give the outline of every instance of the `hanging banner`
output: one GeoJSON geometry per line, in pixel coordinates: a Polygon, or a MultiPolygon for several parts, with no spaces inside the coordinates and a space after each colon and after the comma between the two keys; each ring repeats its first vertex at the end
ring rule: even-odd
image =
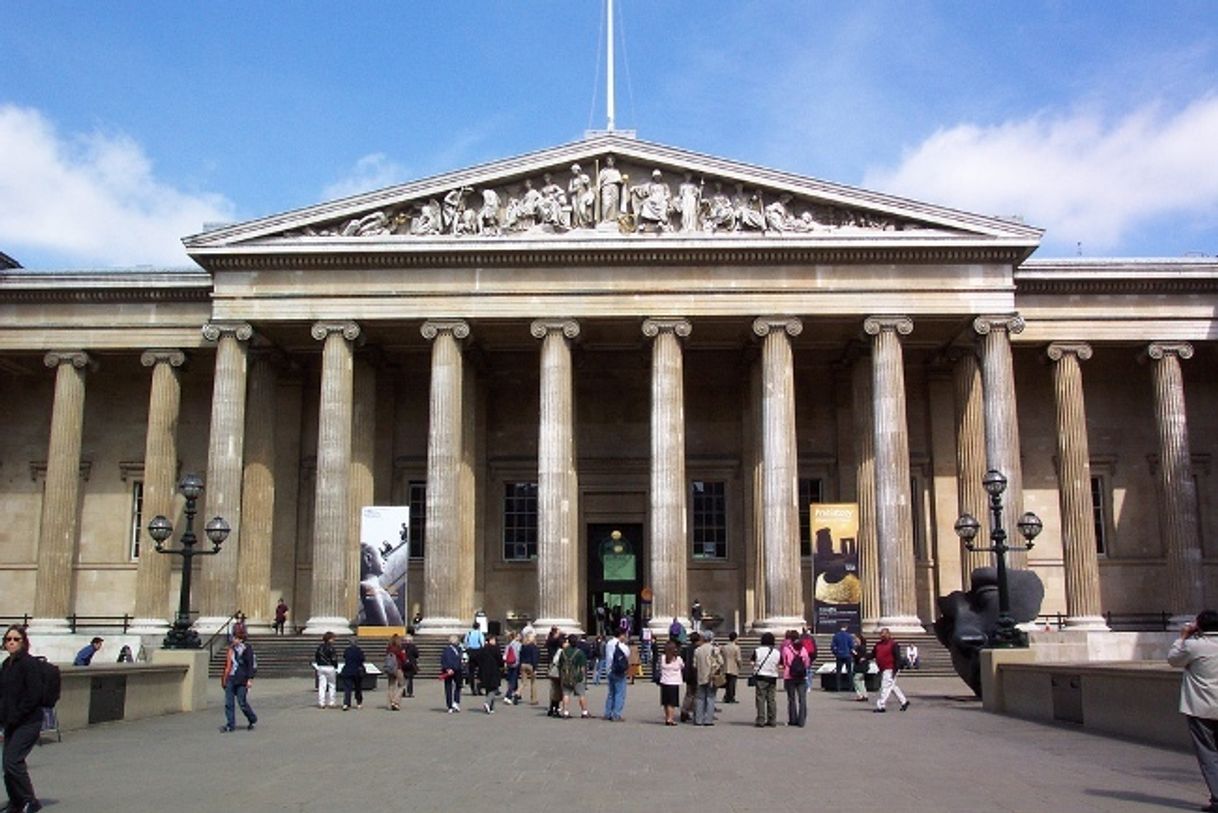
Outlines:
{"type": "Polygon", "coordinates": [[[409,506],[365,506],[361,511],[359,592],[360,608],[357,625],[371,627],[404,627],[406,615],[406,579],[409,556],[409,506]]]}
{"type": "Polygon", "coordinates": [[[812,535],[813,560],[814,630],[819,633],[833,633],[845,624],[851,632],[861,632],[861,587],[858,550],[858,503],[812,503],[810,507],[810,527],[812,535]]]}

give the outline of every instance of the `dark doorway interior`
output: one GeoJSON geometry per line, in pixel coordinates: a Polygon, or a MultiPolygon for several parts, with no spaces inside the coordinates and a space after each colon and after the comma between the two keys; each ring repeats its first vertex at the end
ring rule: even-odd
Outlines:
{"type": "Polygon", "coordinates": [[[615,607],[632,618],[632,635],[639,632],[640,594],[643,584],[643,527],[641,523],[627,524],[596,523],[587,525],[588,555],[587,601],[585,630],[600,633],[611,623],[615,607]],[[599,605],[605,607],[604,624],[599,626],[596,609],[599,605]]]}

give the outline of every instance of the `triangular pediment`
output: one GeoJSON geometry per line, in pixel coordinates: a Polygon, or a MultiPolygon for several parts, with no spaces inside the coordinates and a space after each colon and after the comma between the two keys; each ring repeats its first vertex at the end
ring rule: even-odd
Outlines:
{"type": "Polygon", "coordinates": [[[954,244],[998,243],[1035,248],[1041,231],[1010,220],[973,214],[709,156],[608,133],[577,142],[214,230],[184,239],[189,254],[200,256],[249,249],[292,251],[390,246],[395,250],[521,243],[553,245],[663,239],[728,244],[734,241],[805,244],[847,241],[954,244]]]}

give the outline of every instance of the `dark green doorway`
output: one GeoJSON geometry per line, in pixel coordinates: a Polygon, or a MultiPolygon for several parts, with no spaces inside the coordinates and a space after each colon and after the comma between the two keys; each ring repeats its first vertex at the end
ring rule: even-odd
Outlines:
{"type": "Polygon", "coordinates": [[[619,607],[622,613],[633,615],[640,602],[640,595],[643,585],[643,527],[642,523],[626,524],[592,523],[587,526],[588,554],[587,558],[588,582],[585,630],[599,633],[597,607],[604,606],[606,621],[610,618],[615,607],[619,607]]]}

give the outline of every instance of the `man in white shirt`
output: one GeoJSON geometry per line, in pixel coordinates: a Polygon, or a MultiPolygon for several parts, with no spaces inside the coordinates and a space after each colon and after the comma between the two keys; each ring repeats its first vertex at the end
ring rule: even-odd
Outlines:
{"type": "Polygon", "coordinates": [[[614,721],[621,721],[625,703],[628,672],[629,652],[628,635],[625,629],[619,629],[616,637],[608,639],[605,644],[604,662],[608,673],[608,690],[603,719],[614,721]],[[616,659],[617,667],[615,669],[615,657],[620,649],[621,657],[616,659]]]}
{"type": "Polygon", "coordinates": [[[1167,660],[1170,665],[1183,668],[1179,710],[1187,717],[1189,729],[1202,773],[1210,792],[1210,803],[1201,810],[1218,813],[1218,611],[1206,610],[1182,628],[1180,636],[1169,649],[1167,660]]]}

